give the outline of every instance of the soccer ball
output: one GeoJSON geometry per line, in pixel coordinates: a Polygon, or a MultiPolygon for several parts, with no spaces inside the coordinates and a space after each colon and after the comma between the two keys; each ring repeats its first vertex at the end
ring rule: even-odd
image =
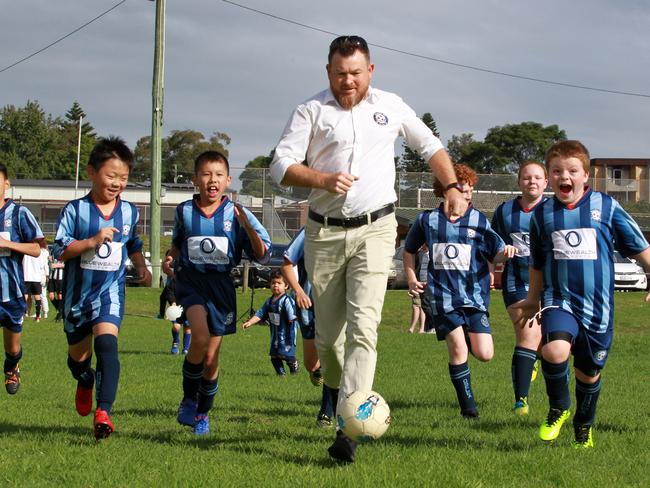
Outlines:
{"type": "Polygon", "coordinates": [[[356,391],[347,395],[345,399],[340,406],[337,413],[337,422],[339,427],[347,437],[355,441],[362,442],[378,439],[385,433],[391,423],[390,409],[383,397],[374,391],[356,391]]]}
{"type": "Polygon", "coordinates": [[[183,308],[181,306],[177,305],[171,305],[166,309],[165,314],[165,318],[170,321],[174,322],[175,321],[181,316],[183,312],[183,308]]]}

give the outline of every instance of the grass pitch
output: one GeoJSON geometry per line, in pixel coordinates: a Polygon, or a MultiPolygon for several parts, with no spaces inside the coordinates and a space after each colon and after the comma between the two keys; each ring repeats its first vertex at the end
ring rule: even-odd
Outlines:
{"type": "MultiPolygon", "coordinates": [[[[169,355],[170,335],[168,322],[154,319],[159,296],[156,290],[128,288],[127,312],[120,337],[121,380],[113,415],[117,432],[107,441],[96,442],[91,431],[91,417],[79,418],[74,409],[74,382],[66,367],[66,342],[61,326],[49,319],[37,324],[27,319],[24,336],[23,385],[13,398],[0,391],[0,448],[4,461],[0,476],[0,486],[449,486],[647,486],[650,474],[650,365],[646,356],[650,337],[650,305],[643,305],[641,293],[618,294],[614,347],[605,372],[594,434],[596,449],[576,452],[570,445],[573,435],[570,421],[552,446],[537,440],[537,428],[547,411],[543,380],[533,383],[530,396],[531,414],[523,420],[513,416],[510,365],[514,336],[498,292],[493,295],[491,320],[497,350],[493,361],[486,364],[470,360],[473,385],[482,417],[477,423],[461,419],[448,375],[446,347],[431,335],[405,334],[410,316],[410,301],[404,291],[388,291],[381,328],[375,388],[390,404],[394,422],[382,440],[359,448],[356,463],[340,467],[327,458],[326,449],[333,437],[333,430],[318,428],[315,423],[320,391],[311,385],[304,369],[297,377],[276,378],[268,357],[268,329],[258,326],[226,338],[222,350],[220,390],[211,413],[212,433],[206,438],[198,438],[175,422],[175,412],[181,397],[181,356],[169,355]]],[[[240,295],[240,313],[249,307],[249,295],[240,295]]],[[[258,289],[255,306],[259,306],[269,293],[258,289]]]]}

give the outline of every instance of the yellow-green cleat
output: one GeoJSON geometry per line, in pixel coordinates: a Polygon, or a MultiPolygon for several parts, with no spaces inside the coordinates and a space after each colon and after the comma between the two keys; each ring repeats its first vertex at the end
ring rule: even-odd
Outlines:
{"type": "Polygon", "coordinates": [[[513,411],[516,415],[521,416],[527,416],[529,413],[529,406],[527,402],[527,398],[523,397],[516,401],[513,407],[513,411]]]}
{"type": "Polygon", "coordinates": [[[561,428],[564,423],[570,416],[570,411],[551,408],[544,423],[539,427],[539,436],[541,440],[549,442],[555,440],[559,435],[561,428]]]}
{"type": "Polygon", "coordinates": [[[575,440],[573,443],[573,448],[578,449],[593,448],[594,446],[592,430],[592,425],[578,425],[574,427],[575,436],[575,440]]]}
{"type": "Polygon", "coordinates": [[[540,367],[540,360],[536,360],[534,364],[533,369],[531,375],[531,383],[535,381],[536,380],[538,376],[538,372],[540,367]]]}

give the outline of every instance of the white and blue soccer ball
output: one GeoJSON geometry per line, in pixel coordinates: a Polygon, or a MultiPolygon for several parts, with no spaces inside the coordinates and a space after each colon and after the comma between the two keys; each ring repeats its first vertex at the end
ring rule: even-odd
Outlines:
{"type": "Polygon", "coordinates": [[[170,321],[174,322],[175,321],[181,316],[183,312],[183,308],[179,305],[171,305],[166,309],[165,314],[165,318],[170,321]]]}
{"type": "Polygon", "coordinates": [[[390,409],[387,403],[381,395],[373,391],[356,391],[346,395],[345,399],[338,408],[337,413],[337,424],[346,436],[355,441],[360,442],[364,442],[378,439],[385,433],[391,422],[390,409]]]}

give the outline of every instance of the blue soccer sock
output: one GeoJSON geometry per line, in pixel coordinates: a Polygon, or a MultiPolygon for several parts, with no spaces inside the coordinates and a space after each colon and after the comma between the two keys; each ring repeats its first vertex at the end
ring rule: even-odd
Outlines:
{"type": "Polygon", "coordinates": [[[20,350],[15,356],[5,351],[4,372],[13,371],[18,364],[23,355],[23,351],[22,346],[20,350]]]}
{"type": "Polygon", "coordinates": [[[188,332],[184,332],[183,337],[183,351],[188,351],[191,343],[191,332],[187,331],[188,332]]]}
{"type": "Polygon", "coordinates": [[[295,357],[287,357],[286,356],[285,361],[289,370],[290,374],[294,375],[298,373],[299,364],[295,357]]]}
{"type": "Polygon", "coordinates": [[[568,410],[571,404],[569,388],[569,373],[568,360],[558,364],[551,363],[542,358],[542,371],[545,379],[547,392],[549,399],[549,407],[562,410],[568,410]]]}
{"type": "Polygon", "coordinates": [[[214,399],[219,387],[218,381],[218,377],[212,381],[201,377],[198,393],[198,399],[197,414],[207,414],[213,405],[214,399]]]}
{"type": "Polygon", "coordinates": [[[577,379],[575,388],[576,394],[576,412],[573,421],[574,425],[592,425],[595,420],[596,409],[600,391],[601,389],[601,377],[594,384],[585,383],[577,379]]]}
{"type": "Polygon", "coordinates": [[[330,388],[323,384],[322,387],[322,393],[321,404],[319,412],[319,415],[325,415],[331,418],[333,417],[332,397],[330,393],[330,388]]]}
{"type": "Polygon", "coordinates": [[[69,354],[68,356],[67,363],[68,367],[72,374],[73,378],[77,380],[80,385],[85,388],[90,388],[94,382],[94,377],[91,365],[92,355],[82,361],[75,361],[69,354]]]}
{"type": "Polygon", "coordinates": [[[275,357],[271,357],[271,361],[273,366],[275,370],[278,375],[286,375],[286,371],[285,371],[283,363],[282,358],[275,357]]]}
{"type": "Polygon", "coordinates": [[[449,372],[452,383],[456,391],[461,413],[473,413],[477,412],[477,408],[471,386],[470,368],[467,361],[458,365],[453,365],[449,364],[449,372]]]}
{"type": "Polygon", "coordinates": [[[172,336],[172,341],[174,344],[178,344],[179,343],[180,333],[178,329],[176,329],[172,326],[171,332],[172,336]]]}
{"type": "Polygon", "coordinates": [[[97,358],[96,385],[96,395],[97,407],[109,413],[115,400],[118,386],[120,371],[120,366],[118,354],[118,340],[116,336],[109,334],[103,334],[94,337],[94,351],[97,358]]]}
{"type": "Polygon", "coordinates": [[[182,369],[183,383],[183,392],[184,396],[183,399],[190,399],[196,402],[203,373],[203,363],[197,364],[190,363],[187,358],[185,358],[182,369]]]}
{"type": "Polygon", "coordinates": [[[536,351],[521,347],[515,347],[512,358],[511,371],[515,400],[528,397],[532,373],[535,362],[537,358],[536,351]]]}

